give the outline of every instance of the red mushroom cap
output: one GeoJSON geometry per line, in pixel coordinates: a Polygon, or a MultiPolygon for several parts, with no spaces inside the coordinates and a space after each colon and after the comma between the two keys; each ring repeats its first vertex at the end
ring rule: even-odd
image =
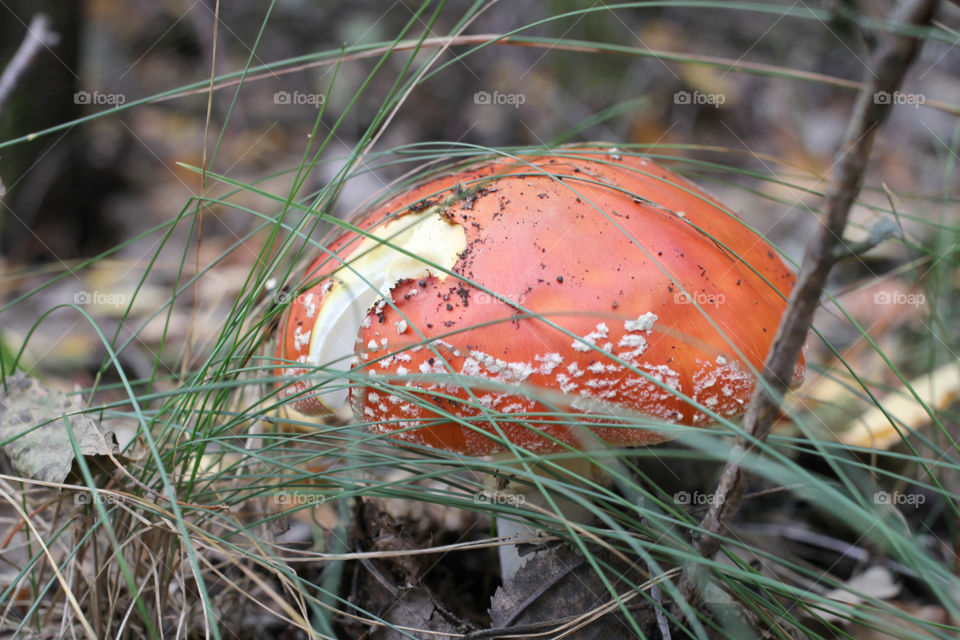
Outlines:
{"type": "MultiPolygon", "coordinates": [[[[646,159],[608,150],[566,148],[547,155],[481,164],[428,181],[372,212],[358,227],[372,230],[388,216],[401,211],[400,220],[429,206],[466,240],[451,262],[450,275],[437,269],[389,283],[390,304],[384,300],[365,306],[356,341],[355,373],[367,374],[369,383],[351,386],[351,401],[358,416],[376,429],[405,441],[479,456],[504,448],[487,434],[502,434],[512,443],[540,453],[582,444],[583,434],[568,414],[582,414],[579,424],[610,445],[647,445],[665,440],[662,433],[640,427],[625,414],[643,414],[663,422],[699,426],[714,420],[676,394],[682,393],[723,418],[742,414],[777,327],[795,278],[768,243],[692,184],[646,159]]],[[[297,299],[281,326],[278,357],[309,363],[308,331],[332,279],[326,278],[297,299]]],[[[314,413],[324,405],[308,392],[310,379],[302,376],[286,386],[283,394],[300,393],[296,409],[314,413]]],[[[348,262],[364,238],[347,233],[331,248],[348,262]]],[[[793,384],[802,381],[803,358],[797,363],[793,384]]],[[[331,262],[324,256],[310,267],[314,271],[331,262]]],[[[294,367],[286,367],[283,376],[300,376],[294,367]]]]}

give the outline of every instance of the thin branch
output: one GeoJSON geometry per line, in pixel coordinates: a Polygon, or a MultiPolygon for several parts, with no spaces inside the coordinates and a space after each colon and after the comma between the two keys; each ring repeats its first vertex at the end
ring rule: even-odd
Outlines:
{"type": "MultiPolygon", "coordinates": [[[[31,21],[27,33],[13,57],[0,76],[0,114],[2,114],[4,104],[12,93],[19,79],[23,74],[36,54],[40,49],[52,46],[58,42],[60,36],[49,29],[49,18],[44,14],[36,14],[31,21]]],[[[6,191],[1,179],[0,182],[0,197],[4,196],[6,191]]]]}
{"type": "Polygon", "coordinates": [[[0,112],[2,112],[3,106],[15,87],[20,78],[25,72],[32,60],[41,48],[47,48],[56,44],[59,39],[58,34],[50,30],[50,19],[44,14],[35,14],[27,28],[27,33],[13,57],[0,76],[0,112]]]}
{"type": "MultiPolygon", "coordinates": [[[[743,432],[737,439],[722,473],[711,507],[701,523],[695,549],[701,557],[712,558],[721,546],[720,536],[736,513],[741,503],[745,473],[740,463],[766,437],[777,414],[782,397],[787,388],[830,271],[842,253],[843,234],[851,206],[860,190],[875,133],[889,112],[892,101],[876,98],[879,93],[895,94],[909,65],[916,55],[920,45],[915,38],[887,32],[871,58],[871,70],[858,97],[829,182],[818,229],[808,245],[797,282],[792,292],[762,373],[742,423],[743,432]]],[[[891,16],[891,22],[918,25],[928,24],[937,0],[907,0],[891,16]]],[[[686,599],[694,597],[703,578],[704,564],[687,566],[679,585],[681,595],[686,599]]]]}

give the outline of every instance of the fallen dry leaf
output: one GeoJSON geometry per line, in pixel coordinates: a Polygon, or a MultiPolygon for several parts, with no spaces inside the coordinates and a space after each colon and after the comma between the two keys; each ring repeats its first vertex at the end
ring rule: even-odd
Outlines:
{"type": "Polygon", "coordinates": [[[64,392],[46,388],[35,379],[19,373],[8,378],[6,391],[0,395],[0,446],[10,459],[14,469],[24,477],[55,483],[62,483],[70,473],[75,457],[68,429],[72,431],[79,453],[84,456],[105,456],[119,453],[119,447],[112,431],[102,432],[97,421],[81,413],[84,408],[77,396],[68,396],[64,392]]]}
{"type": "MultiPolygon", "coordinates": [[[[893,577],[887,569],[879,566],[874,566],[861,573],[854,576],[847,580],[844,587],[835,589],[825,594],[825,597],[848,605],[857,606],[869,598],[880,600],[887,600],[896,596],[900,590],[900,585],[894,582],[893,577]]],[[[828,610],[820,614],[820,618],[825,621],[838,622],[846,620],[847,616],[839,606],[834,613],[828,610]]]]}
{"type": "Polygon", "coordinates": [[[842,430],[841,440],[847,445],[880,449],[887,449],[902,440],[887,415],[892,416],[901,426],[913,431],[931,422],[930,416],[924,404],[933,411],[945,409],[960,394],[960,362],[951,362],[924,376],[909,381],[909,388],[905,387],[892,391],[879,400],[883,408],[874,407],[855,419],[842,430]],[[924,402],[918,402],[911,390],[924,402]]]}

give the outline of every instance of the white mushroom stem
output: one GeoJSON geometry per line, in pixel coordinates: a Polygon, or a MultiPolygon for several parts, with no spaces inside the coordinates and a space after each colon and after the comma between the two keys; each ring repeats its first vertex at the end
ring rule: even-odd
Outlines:
{"type": "MultiPolygon", "coordinates": [[[[535,544],[542,533],[540,529],[533,525],[498,516],[497,521],[497,536],[504,540],[516,540],[510,544],[502,544],[498,547],[502,581],[505,582],[512,578],[529,560],[544,551],[533,551],[523,556],[519,554],[519,544],[530,543],[535,544]]],[[[554,500],[563,519],[573,522],[584,523],[590,519],[591,513],[584,505],[555,497],[554,500]]],[[[534,489],[526,494],[528,504],[534,502],[549,510],[553,509],[541,494],[534,489]]]]}
{"type": "MultiPolygon", "coordinates": [[[[504,478],[510,476],[527,476],[525,470],[519,469],[517,463],[510,454],[499,454],[493,457],[495,463],[503,462],[504,466],[499,475],[486,475],[484,494],[489,501],[529,508],[533,511],[555,513],[557,517],[573,523],[588,523],[593,516],[584,501],[574,501],[555,493],[551,494],[552,504],[534,483],[506,482],[504,478]]],[[[541,529],[525,522],[504,517],[497,517],[497,532],[499,539],[516,542],[500,545],[498,549],[501,569],[501,580],[506,583],[533,557],[543,551],[535,551],[520,557],[517,544],[535,544],[542,533],[541,529]]],[[[605,474],[583,457],[556,463],[572,474],[568,477],[563,477],[563,481],[572,485],[583,484],[575,478],[588,479],[597,482],[606,482],[605,474]]],[[[546,468],[533,466],[533,472],[541,477],[550,472],[546,468]]]]}

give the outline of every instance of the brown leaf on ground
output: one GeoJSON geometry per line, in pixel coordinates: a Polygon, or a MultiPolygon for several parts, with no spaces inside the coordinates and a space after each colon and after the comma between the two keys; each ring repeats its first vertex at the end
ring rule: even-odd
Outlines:
{"type": "MultiPolygon", "coordinates": [[[[557,544],[535,552],[513,577],[498,589],[491,602],[490,614],[493,629],[506,629],[518,627],[529,629],[535,627],[553,637],[555,633],[571,632],[563,637],[580,640],[622,637],[632,629],[623,611],[584,556],[566,544],[557,544]]],[[[622,600],[635,624],[645,631],[652,631],[655,620],[655,612],[646,599],[633,599],[637,592],[627,587],[627,583],[609,576],[620,588],[622,600]]],[[[642,584],[646,579],[635,565],[629,566],[603,552],[595,550],[594,554],[637,584],[642,584]]]]}
{"type": "Polygon", "coordinates": [[[384,552],[385,556],[376,558],[363,558],[357,563],[350,600],[361,610],[369,611],[390,625],[370,628],[370,638],[377,640],[391,640],[411,637],[441,637],[445,635],[459,635],[468,630],[468,626],[442,607],[443,598],[438,597],[421,579],[434,561],[428,556],[413,554],[396,554],[392,552],[418,549],[422,545],[409,534],[406,526],[381,509],[375,501],[359,500],[357,506],[356,523],[352,538],[357,551],[384,552]]]}
{"type": "Polygon", "coordinates": [[[0,447],[10,459],[14,469],[25,477],[59,484],[68,478],[75,460],[75,451],[70,435],[72,431],[77,451],[93,463],[96,456],[119,455],[120,450],[113,431],[102,431],[97,420],[81,413],[85,409],[77,396],[69,396],[63,392],[46,388],[35,379],[21,373],[8,378],[6,388],[0,397],[0,447]]]}

